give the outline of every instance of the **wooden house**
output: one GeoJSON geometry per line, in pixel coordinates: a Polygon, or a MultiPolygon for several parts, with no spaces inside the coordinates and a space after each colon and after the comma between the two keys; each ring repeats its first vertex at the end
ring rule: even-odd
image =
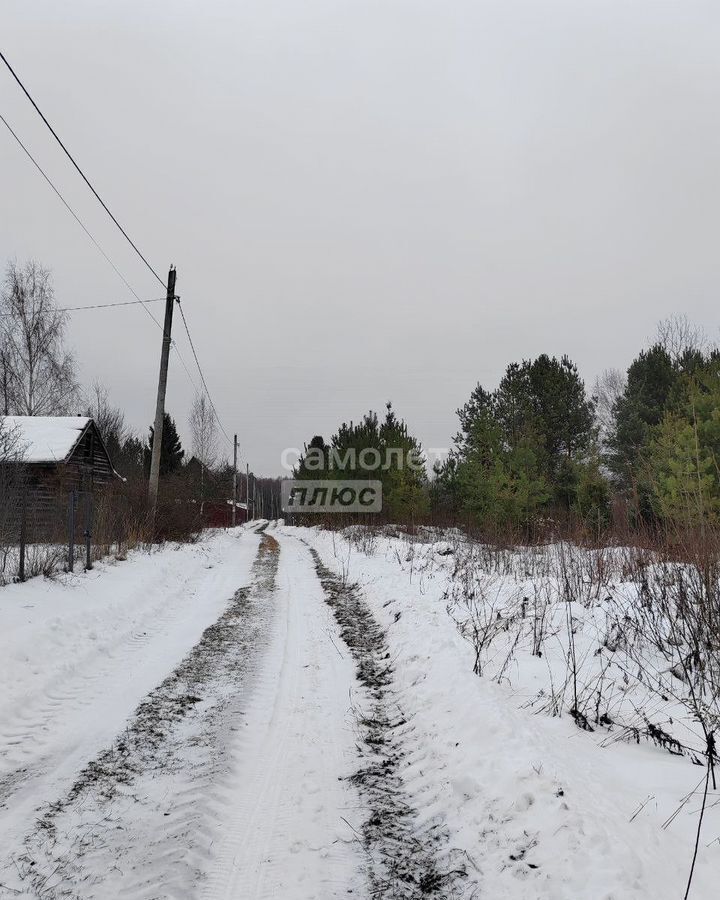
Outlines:
{"type": "Polygon", "coordinates": [[[0,418],[0,427],[13,436],[12,444],[15,450],[11,459],[0,463],[4,471],[5,503],[14,507],[12,518],[16,518],[20,505],[19,500],[23,496],[28,523],[36,536],[49,535],[64,527],[70,497],[74,491],[78,495],[90,495],[119,479],[95,422],[89,417],[53,417],[5,416],[0,418]]]}

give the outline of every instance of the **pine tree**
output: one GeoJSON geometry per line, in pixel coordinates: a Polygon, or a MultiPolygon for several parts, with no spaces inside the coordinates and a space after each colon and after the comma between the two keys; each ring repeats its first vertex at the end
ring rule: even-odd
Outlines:
{"type": "Polygon", "coordinates": [[[480,525],[496,527],[506,525],[528,528],[550,497],[549,486],[541,470],[534,447],[530,442],[519,439],[517,445],[511,448],[505,443],[501,426],[485,413],[472,426],[469,445],[457,461],[452,463],[457,484],[457,492],[462,508],[480,525]]]}
{"type": "Polygon", "coordinates": [[[679,379],[676,393],[685,392],[684,401],[665,413],[661,422],[654,428],[640,464],[641,479],[651,500],[653,512],[663,519],[687,525],[695,525],[717,520],[720,516],[720,477],[718,467],[720,456],[720,365],[713,360],[708,362],[705,372],[695,369],[693,376],[683,376],[679,379]]]}
{"type": "Polygon", "coordinates": [[[421,446],[418,440],[410,434],[406,423],[397,417],[389,402],[382,422],[375,411],[367,412],[359,422],[342,423],[328,446],[320,436],[314,437],[307,446],[295,471],[296,477],[305,479],[364,480],[381,481],[384,514],[396,521],[408,521],[424,514],[429,508],[426,471],[421,446]],[[315,463],[324,460],[325,469],[319,469],[315,463]]]}
{"type": "Polygon", "coordinates": [[[417,439],[409,434],[407,424],[396,416],[389,401],[386,406],[386,416],[379,429],[381,452],[389,462],[389,451],[394,450],[399,459],[397,465],[390,465],[387,470],[380,473],[383,484],[383,502],[388,515],[396,521],[412,521],[428,511],[427,478],[421,444],[417,439]]]}
{"type": "Polygon", "coordinates": [[[542,354],[528,367],[527,374],[530,400],[534,414],[534,423],[540,434],[548,457],[554,466],[563,458],[572,459],[588,451],[594,439],[594,410],[592,400],[586,396],[585,387],[574,363],[565,355],[559,360],[542,354]]]}
{"type": "Polygon", "coordinates": [[[559,359],[543,354],[533,361],[527,360],[509,365],[496,391],[490,393],[478,385],[467,402],[458,412],[461,430],[456,439],[456,449],[439,473],[438,490],[452,496],[479,521],[527,525],[546,505],[554,504],[567,510],[576,506],[577,492],[585,466],[596,444],[593,401],[586,396],[585,387],[575,365],[566,356],[559,359]]]}
{"type": "Polygon", "coordinates": [[[614,410],[614,426],[608,442],[608,465],[626,487],[638,480],[640,459],[650,440],[653,428],[659,425],[670,403],[678,381],[678,372],[667,350],[657,343],[646,351],[642,351],[628,368],[626,390],[616,402],[614,410]]]}
{"type": "Polygon", "coordinates": [[[296,479],[313,479],[320,480],[328,478],[328,461],[329,447],[321,435],[315,435],[305,447],[305,452],[300,458],[293,474],[296,479]]]}
{"type": "Polygon", "coordinates": [[[493,415],[495,399],[494,395],[486,390],[478,383],[471,394],[470,398],[466,404],[456,411],[460,422],[460,432],[455,436],[455,441],[459,446],[470,441],[472,430],[476,423],[484,416],[493,415]]]}

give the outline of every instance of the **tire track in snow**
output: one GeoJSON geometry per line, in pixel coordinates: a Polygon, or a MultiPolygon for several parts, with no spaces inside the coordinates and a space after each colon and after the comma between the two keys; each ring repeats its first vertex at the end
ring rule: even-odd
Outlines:
{"type": "Polygon", "coordinates": [[[203,900],[325,900],[363,895],[362,859],[353,830],[358,819],[358,795],[347,781],[355,763],[351,690],[354,685],[352,660],[342,652],[336,624],[327,606],[308,549],[294,538],[282,536],[277,596],[278,623],[248,715],[248,726],[237,746],[237,767],[227,788],[233,799],[234,814],[223,819],[210,873],[201,893],[203,900]]]}
{"type": "Polygon", "coordinates": [[[370,893],[374,900],[418,900],[432,896],[444,900],[465,897],[464,882],[468,873],[461,853],[448,847],[448,835],[442,822],[421,820],[410,798],[410,790],[403,773],[408,767],[409,757],[419,751],[409,738],[412,730],[393,691],[393,668],[385,634],[364,600],[359,587],[346,582],[325,567],[316,551],[310,548],[318,576],[341,630],[342,638],[356,661],[358,679],[365,689],[365,700],[358,712],[361,765],[350,779],[367,808],[367,817],[362,826],[362,841],[366,856],[370,893]]]}
{"type": "MultiPolygon", "coordinates": [[[[108,680],[117,671],[119,663],[128,664],[162,634],[166,634],[185,612],[207,574],[204,569],[149,608],[142,609],[145,626],[138,625],[139,611],[128,626],[118,632],[113,641],[101,650],[106,660],[98,667],[98,653],[95,648],[84,657],[73,661],[69,668],[56,674],[55,679],[17,711],[5,716],[0,731],[0,809],[12,799],[13,805],[19,804],[18,792],[36,798],[43,793],[42,784],[34,783],[50,771],[55,777],[58,757],[62,756],[65,769],[81,741],[77,738],[85,729],[88,713],[99,703],[107,703],[108,680]],[[59,731],[65,731],[60,738],[63,746],[58,747],[59,731]]],[[[85,759],[77,759],[78,768],[85,759]]]]}
{"type": "Polygon", "coordinates": [[[243,687],[265,635],[272,613],[272,601],[279,545],[271,536],[263,536],[250,587],[238,590],[223,615],[210,627],[180,665],[140,703],[125,732],[84,768],[67,794],[41,811],[34,831],[27,836],[23,853],[13,861],[19,876],[17,887],[24,895],[46,899],[69,897],[79,900],[126,898],[190,897],[208,858],[213,809],[222,803],[222,777],[228,767],[229,734],[238,726],[243,687]]]}

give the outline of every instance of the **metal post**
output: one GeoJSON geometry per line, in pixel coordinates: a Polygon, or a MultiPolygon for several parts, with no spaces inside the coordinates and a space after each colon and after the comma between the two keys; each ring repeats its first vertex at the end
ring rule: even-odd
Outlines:
{"type": "Polygon", "coordinates": [[[27,522],[27,492],[26,487],[23,483],[22,496],[22,503],[20,527],[20,546],[19,551],[20,555],[19,562],[19,581],[24,583],[25,579],[26,536],[27,522]]]}
{"type": "Polygon", "coordinates": [[[93,496],[92,492],[86,492],[85,519],[85,530],[84,532],[86,548],[86,571],[92,569],[91,548],[92,527],[93,505],[93,496]]]}
{"type": "Polygon", "coordinates": [[[68,558],[68,570],[71,574],[74,570],[75,536],[75,522],[76,500],[76,492],[74,488],[70,494],[69,509],[69,535],[68,558]]]}

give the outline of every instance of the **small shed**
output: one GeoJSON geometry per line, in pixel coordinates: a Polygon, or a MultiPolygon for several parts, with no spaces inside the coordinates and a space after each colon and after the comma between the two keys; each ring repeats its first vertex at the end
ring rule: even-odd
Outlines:
{"type": "Polygon", "coordinates": [[[64,520],[64,514],[72,491],[88,494],[119,479],[94,420],[88,417],[5,416],[0,418],[1,426],[13,434],[13,443],[19,452],[17,458],[3,464],[6,471],[15,469],[20,477],[5,479],[5,483],[15,483],[15,492],[22,490],[25,496],[27,515],[37,530],[46,533],[56,530],[64,520]]]}

